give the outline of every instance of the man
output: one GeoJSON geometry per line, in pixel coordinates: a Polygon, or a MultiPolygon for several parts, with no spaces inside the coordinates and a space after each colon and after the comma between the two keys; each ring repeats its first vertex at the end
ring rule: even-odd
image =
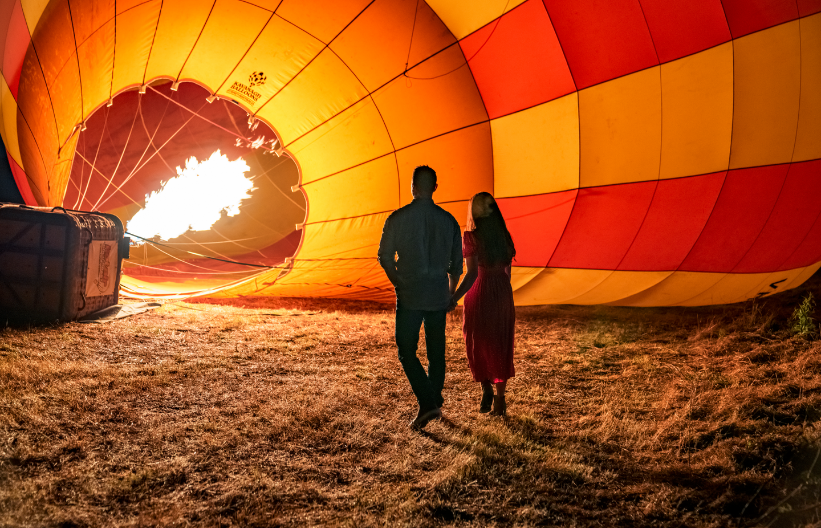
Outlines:
{"type": "Polygon", "coordinates": [[[427,166],[419,166],[414,170],[411,189],[413,201],[390,215],[385,223],[377,258],[395,289],[397,297],[395,334],[399,358],[419,405],[418,415],[411,423],[412,429],[421,430],[430,421],[441,417],[442,393],[445,378],[446,314],[451,307],[451,299],[462,273],[463,263],[460,227],[452,215],[434,203],[432,196],[438,186],[435,171],[427,166]],[[419,330],[424,323],[428,362],[427,374],[417,356],[419,330]]]}

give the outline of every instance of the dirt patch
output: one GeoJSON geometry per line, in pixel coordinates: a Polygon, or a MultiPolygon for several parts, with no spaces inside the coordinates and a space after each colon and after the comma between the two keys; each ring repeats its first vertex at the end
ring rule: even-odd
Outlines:
{"type": "Polygon", "coordinates": [[[821,279],[817,276],[801,289],[754,303],[712,308],[523,307],[517,310],[516,376],[509,384],[507,420],[477,414],[480,388],[471,382],[463,350],[459,313],[449,317],[445,419],[418,435],[406,427],[416,408],[395,354],[392,306],[363,302],[307,299],[246,299],[168,303],[155,311],[105,325],[74,324],[5,329],[0,332],[0,526],[267,526],[340,525],[475,526],[515,524],[525,526],[808,526],[821,521],[821,344],[791,334],[789,316],[809,290],[818,293],[821,279]]]}

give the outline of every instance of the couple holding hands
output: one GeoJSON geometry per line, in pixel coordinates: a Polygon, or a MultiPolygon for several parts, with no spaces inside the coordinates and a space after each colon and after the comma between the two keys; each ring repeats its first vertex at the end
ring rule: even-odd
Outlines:
{"type": "Polygon", "coordinates": [[[464,295],[463,331],[469,365],[474,381],[481,383],[482,395],[478,412],[502,415],[506,414],[505,392],[506,380],[514,376],[513,355],[515,315],[509,269],[516,250],[503,218],[492,195],[483,191],[473,196],[468,207],[466,230],[462,241],[459,224],[451,214],[434,203],[433,194],[438,187],[435,170],[427,166],[419,166],[413,172],[412,187],[413,201],[390,215],[385,223],[378,253],[379,261],[395,289],[397,298],[395,334],[399,358],[419,405],[418,413],[410,426],[419,431],[430,421],[441,417],[444,400],[442,394],[445,376],[446,316],[464,295]],[[417,357],[419,330],[424,325],[428,362],[427,373],[417,357]],[[467,273],[459,285],[465,258],[467,273]]]}

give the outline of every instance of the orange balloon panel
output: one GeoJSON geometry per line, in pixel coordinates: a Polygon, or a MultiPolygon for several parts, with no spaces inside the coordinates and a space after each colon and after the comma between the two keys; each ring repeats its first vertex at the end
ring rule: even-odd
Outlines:
{"type": "MultiPolygon", "coordinates": [[[[1,63],[0,129],[20,192],[28,203],[110,211],[130,221],[192,155],[203,161],[216,150],[247,163],[252,189],[236,210],[227,207],[209,228],[134,247],[122,281],[124,292],[135,296],[248,295],[331,296],[389,301],[394,294],[375,257],[385,217],[409,201],[410,174],[418,164],[430,164],[438,171],[440,186],[434,198],[464,226],[469,198],[480,190],[495,193],[518,249],[512,281],[517,304],[697,305],[736,302],[798,286],[821,266],[821,6],[785,0],[761,0],[761,9],[746,9],[740,1],[582,0],[427,0],[163,0],[136,1],[0,0],[1,63]]],[[[212,194],[178,203],[199,208],[212,194]]]]}

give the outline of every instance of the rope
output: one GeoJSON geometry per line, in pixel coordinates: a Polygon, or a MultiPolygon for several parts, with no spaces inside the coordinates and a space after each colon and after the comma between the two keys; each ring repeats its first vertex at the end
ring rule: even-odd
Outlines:
{"type": "Polygon", "coordinates": [[[222,259],[201,254],[177,248],[170,245],[160,243],[134,234],[126,231],[127,235],[134,237],[154,245],[188,253],[200,257],[212,260],[234,264],[266,269],[277,269],[277,266],[269,266],[257,264],[245,263],[227,259],[222,259]]]}
{"type": "MultiPolygon", "coordinates": [[[[467,58],[466,61],[457,67],[449,71],[442,74],[430,77],[415,77],[407,74],[407,62],[405,72],[403,75],[409,79],[422,80],[432,80],[440,78],[455,72],[467,65],[477,56],[489,41],[495,32],[501,20],[507,11],[510,0],[507,0],[500,16],[496,18],[494,26],[487,38],[471,57],[467,58]]],[[[411,42],[412,44],[413,33],[411,36],[411,42]]],[[[409,52],[408,58],[410,55],[410,50],[409,52]]]]}

